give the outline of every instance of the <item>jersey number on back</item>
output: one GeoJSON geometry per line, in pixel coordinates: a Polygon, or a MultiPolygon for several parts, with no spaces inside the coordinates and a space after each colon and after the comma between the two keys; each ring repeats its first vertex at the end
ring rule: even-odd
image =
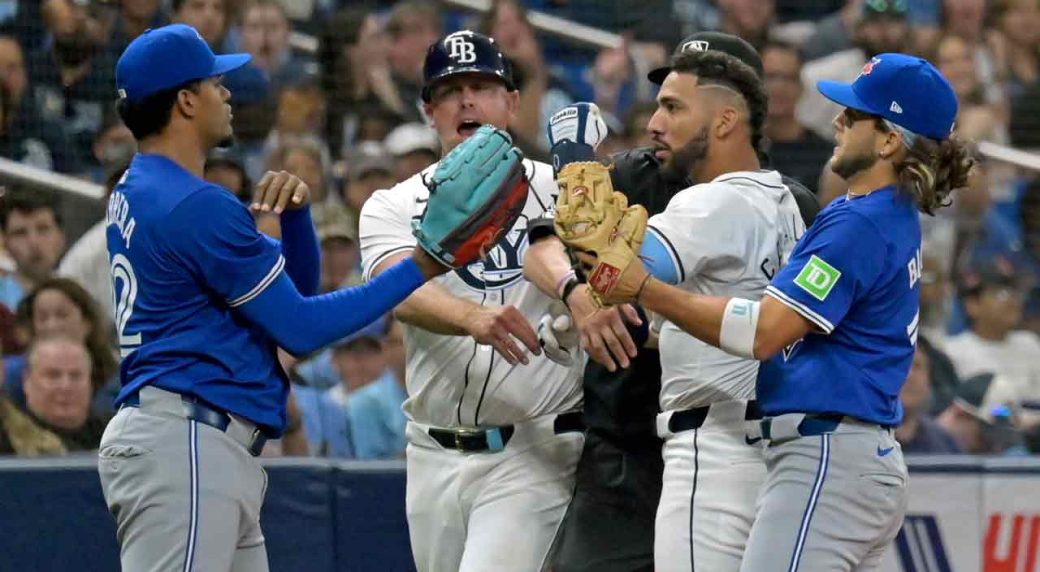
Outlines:
{"type": "Polygon", "coordinates": [[[123,254],[115,254],[112,259],[110,268],[112,277],[115,300],[115,318],[121,357],[127,356],[141,345],[141,334],[126,334],[126,328],[132,314],[137,293],[137,280],[128,259],[123,254]]]}

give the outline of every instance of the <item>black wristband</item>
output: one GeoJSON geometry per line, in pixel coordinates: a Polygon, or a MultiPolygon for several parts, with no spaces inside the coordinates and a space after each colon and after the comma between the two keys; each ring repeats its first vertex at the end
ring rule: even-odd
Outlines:
{"type": "Polygon", "coordinates": [[[571,276],[565,284],[562,289],[561,300],[567,306],[567,299],[574,289],[582,283],[577,277],[571,276]]]}

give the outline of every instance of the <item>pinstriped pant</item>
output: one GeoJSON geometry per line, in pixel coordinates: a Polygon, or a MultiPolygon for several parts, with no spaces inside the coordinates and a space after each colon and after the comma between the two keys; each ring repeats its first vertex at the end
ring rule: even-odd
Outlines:
{"type": "Polygon", "coordinates": [[[884,552],[898,533],[907,505],[908,474],[899,445],[889,431],[877,426],[843,422],[832,434],[799,438],[772,444],[766,450],[767,477],[758,502],[758,513],[749,538],[741,572],[866,572],[876,569],[884,552]]]}
{"type": "Polygon", "coordinates": [[[109,422],[99,448],[99,473],[105,500],[116,521],[123,570],[137,572],[266,572],[268,568],[264,539],[259,524],[259,514],[266,487],[266,474],[255,458],[251,457],[244,447],[217,429],[179,416],[125,407],[109,422]]]}

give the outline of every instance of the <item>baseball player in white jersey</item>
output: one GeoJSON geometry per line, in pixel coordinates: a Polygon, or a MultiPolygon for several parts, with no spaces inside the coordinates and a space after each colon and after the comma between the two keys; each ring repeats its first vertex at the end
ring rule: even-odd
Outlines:
{"type": "MultiPolygon", "coordinates": [[[[674,195],[664,212],[651,217],[641,254],[654,276],[691,292],[715,295],[760,296],[806,230],[793,195],[776,171],[761,170],[755,147],[765,112],[766,98],[761,81],[752,69],[730,54],[713,51],[687,51],[675,57],[658,96],[658,108],[647,126],[666,169],[690,174],[697,184],[674,195]]],[[[666,320],[658,328],[662,368],[661,412],[657,420],[658,435],[665,440],[663,488],[655,524],[655,562],[657,571],[738,571],[755,515],[755,501],[766,472],[760,443],[746,439],[745,421],[759,415],[753,401],[758,362],[730,355],[691,336],[666,320]]]]}
{"type": "MultiPolygon", "coordinates": [[[[553,206],[557,190],[550,165],[524,160],[531,188],[521,219],[482,262],[448,274],[402,303],[395,312],[405,325],[407,399],[403,407],[409,419],[407,430],[407,511],[413,552],[419,572],[541,570],[572,494],[575,469],[583,443],[580,376],[584,359],[565,367],[542,356],[534,328],[552,301],[522,277],[522,259],[527,246],[527,220],[541,217],[553,206]]],[[[425,61],[424,109],[447,152],[485,122],[504,128],[517,108],[518,95],[492,39],[464,30],[447,36],[430,47],[425,61]]],[[[436,169],[435,165],[388,190],[377,191],[366,203],[361,213],[360,236],[365,279],[371,279],[411,250],[415,242],[410,225],[423,211],[430,192],[423,180],[436,169]]]]}

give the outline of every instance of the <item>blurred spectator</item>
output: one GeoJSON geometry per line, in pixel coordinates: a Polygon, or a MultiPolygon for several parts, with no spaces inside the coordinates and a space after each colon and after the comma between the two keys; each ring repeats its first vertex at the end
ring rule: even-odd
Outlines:
{"type": "Polygon", "coordinates": [[[563,89],[563,84],[551,76],[549,67],[544,60],[541,45],[527,17],[526,8],[517,0],[494,0],[489,11],[485,15],[482,27],[484,33],[495,40],[500,50],[510,63],[512,75],[520,94],[519,106],[513,120],[509,126],[510,130],[521,142],[548,150],[548,137],[545,127],[554,113],[573,102],[573,98],[563,89]]]}
{"type": "Polygon", "coordinates": [[[92,149],[92,155],[95,162],[93,179],[97,182],[104,184],[114,171],[121,170],[130,162],[137,150],[137,145],[132,133],[123,123],[112,105],[104,109],[102,124],[95,137],[92,149]]]}
{"type": "Polygon", "coordinates": [[[625,116],[623,125],[624,133],[623,149],[632,149],[653,146],[651,135],[647,128],[650,118],[655,112],[657,108],[656,101],[638,102],[629,108],[625,116]]]}
{"type": "Polygon", "coordinates": [[[863,14],[862,0],[846,0],[840,10],[824,18],[817,23],[813,32],[805,41],[801,47],[802,56],[805,61],[812,61],[834,53],[846,50],[853,47],[852,40],[857,25],[863,14]]]}
{"type": "Polygon", "coordinates": [[[75,157],[71,159],[81,165],[89,164],[95,135],[101,127],[105,108],[112,105],[115,93],[114,74],[115,65],[112,55],[104,50],[89,31],[90,22],[86,8],[73,0],[45,0],[43,8],[43,18],[54,40],[48,49],[32,54],[29,61],[30,84],[36,109],[45,125],[63,125],[74,146],[75,157]]]}
{"type": "Polygon", "coordinates": [[[440,156],[440,145],[436,132],[426,125],[419,123],[407,123],[397,127],[389,133],[384,142],[386,148],[394,157],[396,178],[398,182],[404,181],[437,161],[440,156]]]}
{"type": "Polygon", "coordinates": [[[719,31],[738,36],[750,43],[759,51],[764,46],[769,36],[769,32],[775,16],[775,0],[717,0],[720,18],[719,31]]]}
{"type": "Polygon", "coordinates": [[[226,189],[237,197],[244,205],[248,205],[252,200],[253,192],[252,183],[246,172],[243,164],[237,157],[234,152],[219,148],[213,150],[207,158],[204,168],[204,179],[214,183],[226,189]]]}
{"type": "MultiPolygon", "coordinates": [[[[951,33],[964,39],[974,54],[977,75],[986,92],[985,99],[991,103],[997,103],[1003,100],[1006,96],[1004,83],[1000,81],[1000,75],[992,44],[992,39],[986,36],[987,13],[986,8],[987,0],[942,0],[942,32],[951,33]]],[[[924,53],[930,53],[934,48],[934,44],[923,44],[924,53]]]]}
{"type": "Polygon", "coordinates": [[[329,110],[325,135],[333,156],[340,156],[343,150],[359,140],[362,118],[373,115],[405,116],[407,103],[402,99],[392,78],[388,58],[388,36],[374,15],[364,8],[350,7],[336,12],[325,27],[320,39],[319,58],[322,87],[329,99],[329,110]]]}
{"type": "Polygon", "coordinates": [[[1034,333],[1017,329],[1022,319],[1023,285],[1009,264],[997,262],[974,270],[963,279],[962,298],[969,322],[970,330],[947,339],[944,349],[955,365],[958,375],[963,379],[985,373],[995,374],[999,382],[995,388],[998,394],[1015,403],[1025,400],[1040,400],[1040,338],[1034,333]]]}
{"type": "Polygon", "coordinates": [[[82,343],[72,338],[63,336],[50,336],[37,339],[28,350],[24,385],[26,404],[24,411],[16,408],[6,399],[0,402],[0,453],[13,453],[21,455],[60,454],[70,451],[97,450],[107,420],[91,413],[90,355],[82,343]]]}
{"type": "Polygon", "coordinates": [[[0,124],[0,155],[35,167],[67,173],[78,173],[83,171],[77,149],[70,140],[63,124],[57,123],[45,124],[37,108],[36,101],[29,85],[23,50],[14,36],[0,35],[0,124]]]}
{"type": "Polygon", "coordinates": [[[348,159],[347,176],[341,195],[353,228],[356,232],[362,206],[372,195],[377,190],[391,188],[396,182],[395,167],[382,145],[374,143],[366,143],[358,147],[348,159]]]}
{"type": "Polygon", "coordinates": [[[766,44],[760,51],[762,57],[765,80],[768,97],[768,113],[763,130],[768,142],[766,150],[771,160],[771,167],[786,175],[796,179],[815,193],[817,189],[821,168],[833,153],[834,145],[833,139],[826,140],[807,129],[799,121],[795,114],[797,103],[803,92],[803,87],[800,78],[802,63],[797,49],[794,45],[773,41],[766,44]]]}
{"type": "Polygon", "coordinates": [[[997,0],[992,4],[991,19],[997,30],[991,38],[991,44],[1009,97],[1015,97],[1021,94],[1025,87],[1035,84],[1040,80],[1040,4],[1034,0],[997,0]]]}
{"type": "Polygon", "coordinates": [[[934,55],[930,58],[954,89],[958,99],[959,106],[956,124],[956,133],[964,139],[973,140],[987,140],[1003,142],[1008,140],[1001,106],[987,101],[986,91],[979,79],[976,62],[977,52],[961,37],[952,33],[946,33],[939,36],[936,45],[934,55]]]}
{"type": "MultiPolygon", "coordinates": [[[[1025,188],[1019,208],[1020,223],[1022,231],[1023,242],[1034,276],[1040,276],[1040,179],[1035,179],[1025,188]]],[[[1025,327],[1035,333],[1040,334],[1040,283],[1033,285],[1033,288],[1027,297],[1025,309],[1025,327]]]]}
{"type": "MultiPolygon", "coordinates": [[[[325,95],[316,82],[301,79],[300,82],[285,87],[278,97],[278,107],[274,128],[269,134],[264,146],[268,154],[267,163],[271,162],[271,153],[277,153],[286,144],[296,145],[299,141],[307,140],[309,145],[319,150],[323,162],[329,163],[329,152],[322,138],[322,134],[325,118],[326,102],[325,95]]],[[[257,181],[263,173],[249,173],[257,181]]],[[[312,192],[322,190],[311,188],[312,192]]]]}
{"type": "Polygon", "coordinates": [[[309,71],[306,60],[294,56],[289,43],[291,28],[285,9],[278,0],[251,0],[245,7],[241,17],[240,44],[238,48],[254,56],[251,64],[266,73],[270,86],[270,93],[276,97],[285,86],[296,82],[301,76],[309,71]]]}
{"type": "Polygon", "coordinates": [[[937,421],[954,439],[963,451],[973,454],[1001,454],[1016,455],[1024,453],[1022,438],[1015,426],[1010,410],[997,402],[990,395],[994,376],[988,373],[978,375],[964,381],[959,389],[956,397],[951,405],[937,417],[937,421]]]}
{"type": "Polygon", "coordinates": [[[900,391],[900,399],[904,412],[903,422],[895,431],[895,437],[900,444],[904,453],[952,454],[961,452],[960,448],[949,433],[928,415],[931,396],[929,357],[919,347],[915,353],[911,369],[903,386],[900,391]]]}
{"type": "Polygon", "coordinates": [[[321,456],[364,459],[388,458],[399,455],[404,448],[404,416],[400,409],[405,395],[392,370],[388,369],[386,356],[379,338],[363,336],[335,346],[332,351],[332,360],[341,378],[341,383],[321,393],[309,388],[296,387],[297,403],[301,410],[311,449],[321,456]]]}
{"type": "Polygon", "coordinates": [[[229,51],[224,44],[229,22],[228,15],[228,7],[224,0],[172,0],[171,5],[172,11],[171,22],[187,24],[195,28],[216,53],[220,53],[229,51]]]}
{"type": "Polygon", "coordinates": [[[405,120],[416,121],[421,119],[420,108],[420,95],[423,82],[422,68],[427,50],[441,35],[441,14],[433,3],[422,0],[405,0],[395,5],[386,24],[386,31],[389,36],[388,58],[394,83],[404,106],[402,113],[405,120]]]}
{"type": "Polygon", "coordinates": [[[853,47],[806,63],[802,69],[802,82],[804,90],[797,108],[797,116],[801,123],[825,139],[832,137],[834,132],[831,122],[840,111],[841,107],[823,97],[817,90],[818,81],[824,79],[851,83],[863,70],[869,59],[881,53],[903,51],[909,36],[909,28],[906,21],[906,3],[889,1],[885,2],[867,2],[863,4],[861,18],[857,23],[853,37],[853,47]]]}
{"type": "Polygon", "coordinates": [[[320,292],[329,292],[337,289],[362,283],[360,268],[360,253],[358,241],[357,229],[352,227],[350,218],[342,207],[338,205],[332,208],[327,208],[319,213],[315,213],[315,222],[321,249],[321,267],[320,292]]]}
{"type": "Polygon", "coordinates": [[[328,198],[327,188],[328,172],[327,160],[324,154],[324,150],[316,138],[308,137],[288,137],[268,156],[266,171],[286,171],[300,178],[309,187],[312,209],[320,209],[328,198]]]}
{"type": "Polygon", "coordinates": [[[14,261],[16,271],[0,278],[0,302],[14,311],[22,299],[41,282],[52,275],[65,248],[65,238],[57,208],[50,196],[42,192],[14,187],[0,201],[0,226],[2,230],[4,246],[14,261]]]}
{"type": "Polygon", "coordinates": [[[577,22],[625,35],[637,42],[657,43],[667,46],[665,54],[683,35],[705,30],[704,25],[714,28],[718,19],[712,2],[705,0],[614,0],[610,2],[599,0],[559,0],[548,3],[566,6],[565,16],[577,22]],[[678,5],[682,5],[683,19],[677,16],[678,5]],[[691,30],[682,30],[683,23],[691,26],[691,30]]]}
{"type": "Polygon", "coordinates": [[[254,180],[264,172],[265,150],[277,117],[278,102],[269,97],[269,84],[263,71],[250,64],[232,72],[225,77],[224,86],[231,92],[232,124],[235,138],[234,149],[241,159],[247,174],[254,180]]]}
{"type": "Polygon", "coordinates": [[[108,45],[114,58],[118,58],[132,41],[147,30],[160,27],[166,23],[166,17],[162,10],[161,0],[120,0],[119,5],[119,14],[113,27],[108,45]]]}
{"type": "MultiPolygon", "coordinates": [[[[110,341],[110,321],[99,313],[97,305],[82,286],[67,278],[51,278],[38,286],[20,305],[16,314],[27,323],[31,341],[56,335],[69,336],[85,344],[91,359],[91,368],[89,374],[96,411],[111,412],[113,399],[119,388],[117,376],[119,365],[115,350],[110,341]]],[[[11,357],[5,363],[6,390],[16,403],[21,403],[23,371],[25,363],[11,357]]]]}
{"type": "MultiPolygon", "coordinates": [[[[61,261],[56,274],[71,279],[85,288],[98,307],[98,312],[107,322],[114,314],[112,283],[107,246],[107,220],[102,218],[83,234],[69,249],[61,261]]],[[[129,158],[124,164],[108,173],[105,185],[107,197],[118,183],[129,164],[129,158]]]]}

